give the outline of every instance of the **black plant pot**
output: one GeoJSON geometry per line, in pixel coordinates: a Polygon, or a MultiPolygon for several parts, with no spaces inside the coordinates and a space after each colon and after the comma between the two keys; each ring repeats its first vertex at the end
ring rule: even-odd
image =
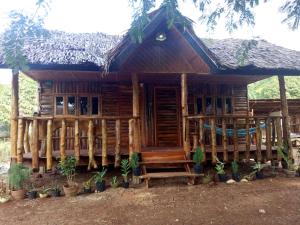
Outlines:
{"type": "Polygon", "coordinates": [[[236,172],[238,173],[232,173],[232,179],[236,181],[237,182],[239,182],[241,180],[240,173],[236,172]]]}
{"type": "Polygon", "coordinates": [[[263,171],[257,171],[256,174],[256,179],[263,179],[264,177],[263,171]]]}
{"type": "Polygon", "coordinates": [[[218,174],[219,181],[222,182],[226,182],[227,180],[227,175],[225,174],[218,174]]]}
{"type": "Polygon", "coordinates": [[[201,164],[195,164],[193,168],[194,168],[194,172],[197,174],[201,174],[203,172],[203,168],[201,164]]]}
{"type": "Polygon", "coordinates": [[[141,172],[140,167],[139,167],[132,169],[134,177],[135,176],[140,176],[141,174],[141,172]]]}
{"type": "Polygon", "coordinates": [[[27,194],[29,199],[36,199],[37,197],[38,192],[36,191],[29,191],[27,194]]]}
{"type": "Polygon", "coordinates": [[[88,187],[84,187],[84,193],[87,194],[92,193],[92,188],[90,187],[86,188],[88,187]]]}
{"type": "Polygon", "coordinates": [[[49,191],[51,197],[60,197],[61,193],[60,189],[54,189],[49,191]]]}
{"type": "Polygon", "coordinates": [[[105,181],[101,181],[103,182],[97,182],[96,185],[96,190],[100,192],[101,192],[105,191],[106,187],[105,185],[105,181]]]}
{"type": "Polygon", "coordinates": [[[128,189],[129,187],[129,182],[125,182],[125,180],[122,184],[123,188],[128,189]]]}

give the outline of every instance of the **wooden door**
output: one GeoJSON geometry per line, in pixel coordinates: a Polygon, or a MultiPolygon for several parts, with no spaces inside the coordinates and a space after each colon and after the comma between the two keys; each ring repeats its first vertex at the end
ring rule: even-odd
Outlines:
{"type": "Polygon", "coordinates": [[[178,89],[174,87],[169,88],[163,87],[155,87],[155,110],[154,108],[155,115],[155,145],[159,147],[174,147],[180,145],[180,133],[179,106],[179,102],[178,89]]]}

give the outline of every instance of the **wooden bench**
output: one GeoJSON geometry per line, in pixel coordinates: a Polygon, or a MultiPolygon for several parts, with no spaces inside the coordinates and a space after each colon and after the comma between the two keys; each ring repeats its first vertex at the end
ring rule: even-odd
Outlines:
{"type": "Polygon", "coordinates": [[[196,174],[192,173],[189,164],[193,163],[193,161],[187,159],[184,151],[157,151],[155,152],[142,152],[141,155],[142,162],[140,164],[142,169],[143,175],[140,176],[140,178],[145,180],[146,187],[148,188],[150,179],[165,178],[181,177],[185,177],[189,178],[188,184],[194,184],[195,177],[203,176],[200,174],[196,174]],[[150,168],[160,169],[165,168],[183,168],[185,171],[176,172],[178,171],[172,172],[152,172],[150,173],[146,170],[150,168]]]}

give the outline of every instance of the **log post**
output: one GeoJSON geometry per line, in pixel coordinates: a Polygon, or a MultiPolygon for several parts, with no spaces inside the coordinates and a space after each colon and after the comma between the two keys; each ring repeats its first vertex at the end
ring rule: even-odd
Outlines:
{"type": "MultiPolygon", "coordinates": [[[[281,146],[283,145],[282,134],[281,119],[279,116],[277,119],[276,117],[276,120],[275,124],[276,122],[275,128],[276,126],[276,134],[277,142],[277,146],[281,146]]],[[[279,162],[282,158],[280,154],[277,154],[277,159],[279,162]]]]}
{"type": "Polygon", "coordinates": [[[80,160],[80,144],[79,129],[79,120],[75,120],[74,125],[74,145],[75,157],[78,164],[80,160]]]}
{"type": "Polygon", "coordinates": [[[62,119],[60,134],[60,157],[61,161],[64,161],[66,157],[65,149],[66,145],[66,123],[64,119],[62,119]]]}
{"type": "Polygon", "coordinates": [[[266,154],[267,160],[271,160],[272,158],[272,152],[271,137],[271,120],[272,119],[268,118],[266,120],[266,154]]]}
{"type": "Polygon", "coordinates": [[[239,156],[238,145],[238,141],[237,126],[237,119],[234,118],[233,121],[233,141],[234,147],[233,145],[234,149],[234,159],[235,161],[239,161],[239,156]]]}
{"type": "Polygon", "coordinates": [[[136,73],[132,74],[132,89],[133,111],[133,116],[135,120],[134,123],[134,151],[136,152],[140,152],[141,148],[141,138],[140,119],[140,112],[139,91],[139,84],[138,77],[136,73]]]}
{"type": "Polygon", "coordinates": [[[102,166],[106,166],[108,165],[107,154],[107,122],[104,118],[102,121],[102,166]]]}
{"type": "Polygon", "coordinates": [[[188,95],[187,78],[187,74],[183,73],[181,76],[181,100],[182,118],[182,128],[183,144],[183,148],[186,154],[186,156],[189,160],[190,156],[190,146],[189,127],[189,120],[187,119],[188,113],[188,103],[187,99],[188,95]]]}
{"type": "Polygon", "coordinates": [[[53,163],[52,154],[52,144],[53,128],[53,124],[52,120],[48,120],[47,124],[47,128],[46,147],[46,167],[47,171],[52,170],[53,163]]]}
{"type": "Polygon", "coordinates": [[[17,147],[17,163],[22,163],[23,161],[24,144],[24,120],[22,119],[18,119],[18,130],[17,147]]]}
{"type": "Polygon", "coordinates": [[[199,146],[198,143],[198,139],[197,135],[193,135],[193,150],[195,151],[198,146],[199,146]]]}
{"type": "Polygon", "coordinates": [[[228,145],[227,141],[228,143],[227,136],[226,121],[224,117],[222,120],[222,137],[223,153],[223,158],[224,162],[227,162],[228,160],[228,145]]]}
{"type": "Polygon", "coordinates": [[[292,153],[292,144],[290,134],[291,133],[290,120],[288,109],[288,105],[286,95],[285,81],[284,76],[278,76],[279,85],[280,93],[281,104],[282,116],[283,135],[283,139],[286,144],[287,144],[288,148],[288,155],[291,160],[293,158],[292,153]]]}
{"type": "Polygon", "coordinates": [[[114,164],[115,168],[120,166],[120,159],[121,161],[120,154],[121,138],[121,122],[119,118],[118,120],[116,120],[115,128],[116,138],[115,155],[115,162],[114,164]]]}
{"type": "Polygon", "coordinates": [[[259,163],[262,159],[261,150],[261,141],[262,143],[261,139],[262,135],[261,134],[260,123],[260,119],[256,118],[255,120],[256,128],[256,158],[259,163]]]}
{"type": "Polygon", "coordinates": [[[11,102],[11,119],[10,132],[11,152],[11,159],[12,161],[16,161],[17,155],[17,144],[18,130],[18,126],[19,106],[19,71],[17,70],[12,70],[12,83],[11,102]]]}
{"type": "Polygon", "coordinates": [[[130,161],[133,153],[134,146],[133,135],[134,119],[130,119],[129,122],[129,159],[130,161]]]}
{"type": "Polygon", "coordinates": [[[32,131],[32,147],[31,151],[32,155],[32,169],[36,170],[37,169],[39,168],[39,156],[38,141],[39,139],[38,134],[38,121],[35,117],[33,120],[32,131]]]}
{"type": "MultiPolygon", "coordinates": [[[[89,170],[93,167],[95,170],[97,167],[97,165],[94,156],[94,127],[93,120],[89,120],[88,127],[88,154],[89,158],[88,169],[89,170]]],[[[103,140],[103,132],[102,134],[102,142],[103,140]]],[[[102,126],[103,127],[103,124],[102,122],[102,126]]],[[[103,147],[103,142],[102,145],[103,147]]],[[[102,151],[103,153],[103,148],[102,151]]],[[[104,129],[102,128],[102,130],[104,129]]],[[[103,155],[102,156],[103,158],[103,155]]]]}
{"type": "Polygon", "coordinates": [[[210,122],[211,134],[211,152],[212,162],[214,165],[217,161],[217,156],[216,139],[216,125],[215,118],[210,118],[210,122]]]}
{"type": "Polygon", "coordinates": [[[249,131],[250,127],[250,121],[248,116],[246,119],[246,148],[245,157],[247,161],[247,163],[250,159],[250,135],[249,131]]]}
{"type": "Polygon", "coordinates": [[[24,149],[25,153],[29,153],[30,151],[29,136],[29,121],[26,121],[25,124],[24,139],[24,149]]]}
{"type": "Polygon", "coordinates": [[[204,120],[205,119],[201,118],[199,120],[199,141],[200,147],[204,154],[203,155],[203,160],[205,163],[206,159],[206,153],[204,139],[204,120]]]}

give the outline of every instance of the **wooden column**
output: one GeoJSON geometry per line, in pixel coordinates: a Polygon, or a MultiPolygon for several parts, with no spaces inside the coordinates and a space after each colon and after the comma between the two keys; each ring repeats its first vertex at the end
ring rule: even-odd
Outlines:
{"type": "Polygon", "coordinates": [[[114,165],[115,167],[119,167],[120,165],[120,159],[121,161],[120,155],[121,139],[121,122],[118,118],[118,120],[116,120],[115,129],[116,138],[115,155],[115,160],[114,165]]]}
{"type": "Polygon", "coordinates": [[[234,159],[235,161],[239,161],[239,157],[238,144],[237,126],[237,119],[234,118],[233,121],[233,140],[234,144],[233,142],[234,147],[233,145],[234,149],[234,159]]]}
{"type": "Polygon", "coordinates": [[[66,155],[65,151],[66,143],[66,123],[64,119],[63,119],[61,124],[60,137],[60,157],[62,161],[65,159],[66,155]]]}
{"type": "Polygon", "coordinates": [[[13,70],[12,73],[12,83],[11,102],[11,119],[10,132],[11,152],[11,159],[14,161],[16,161],[17,155],[17,146],[18,126],[19,106],[19,81],[19,71],[17,70],[13,70]]]}
{"type": "Polygon", "coordinates": [[[199,141],[200,147],[204,154],[203,157],[204,155],[203,160],[205,163],[206,159],[206,152],[204,140],[204,120],[205,119],[201,118],[199,120],[199,141]]]}
{"type": "Polygon", "coordinates": [[[141,148],[141,138],[140,119],[140,113],[139,94],[139,84],[138,77],[136,73],[132,74],[132,91],[133,97],[132,95],[133,103],[133,116],[135,121],[134,122],[134,151],[136,152],[140,152],[141,148]]]}
{"type": "Polygon", "coordinates": [[[106,166],[108,165],[107,156],[107,121],[103,119],[102,122],[102,166],[106,166]]]}
{"type": "Polygon", "coordinates": [[[78,164],[80,160],[80,143],[79,128],[79,120],[75,120],[74,125],[74,145],[75,157],[78,164]]]}
{"type": "Polygon", "coordinates": [[[53,158],[52,151],[53,149],[52,144],[53,128],[53,124],[52,120],[48,120],[47,124],[47,128],[46,147],[46,167],[47,171],[52,170],[53,162],[52,156],[53,158]]]}
{"type": "Polygon", "coordinates": [[[214,165],[217,161],[217,156],[216,139],[216,125],[215,118],[210,118],[210,122],[211,134],[211,152],[212,162],[214,165]]]}
{"type": "MultiPolygon", "coordinates": [[[[93,167],[95,170],[97,167],[97,165],[94,156],[94,127],[93,120],[89,120],[88,127],[88,154],[89,158],[88,169],[89,170],[93,167]]],[[[102,139],[102,153],[103,151],[103,138],[102,139]]],[[[102,137],[103,137],[103,133],[102,132],[102,137]]],[[[102,125],[103,127],[103,122],[102,125]]],[[[102,157],[103,159],[103,154],[102,157]]]]}
{"type": "Polygon", "coordinates": [[[190,146],[189,127],[189,120],[187,119],[188,113],[188,104],[187,99],[188,95],[187,78],[187,73],[186,75],[185,73],[181,75],[181,100],[182,118],[182,128],[183,144],[183,148],[185,152],[188,159],[190,158],[190,146]]]}
{"type": "Polygon", "coordinates": [[[38,134],[38,121],[35,117],[33,120],[32,131],[32,147],[31,151],[32,155],[32,169],[36,170],[37,169],[39,168],[39,156],[38,141],[39,139],[38,134]]]}
{"type": "Polygon", "coordinates": [[[224,117],[222,120],[222,137],[223,153],[223,158],[224,162],[227,162],[228,160],[228,141],[227,136],[226,121],[224,117]]]}
{"type": "Polygon", "coordinates": [[[283,137],[284,143],[286,143],[288,147],[288,152],[289,158],[292,158],[292,144],[290,134],[291,130],[290,125],[290,119],[288,109],[288,105],[286,96],[286,92],[284,76],[278,76],[280,93],[281,105],[282,116],[283,122],[282,120],[283,132],[283,137]]]}
{"type": "Polygon", "coordinates": [[[272,158],[272,151],[271,136],[271,120],[272,119],[268,118],[266,120],[266,154],[267,160],[271,160],[272,158]]]}
{"type": "Polygon", "coordinates": [[[260,119],[256,118],[258,119],[255,119],[256,129],[256,158],[259,163],[262,159],[261,150],[261,141],[262,143],[261,139],[262,135],[261,134],[260,123],[260,119]]]}
{"type": "Polygon", "coordinates": [[[25,153],[29,153],[30,151],[29,135],[29,121],[26,121],[25,124],[24,139],[24,149],[25,153]]]}
{"type": "MultiPolygon", "coordinates": [[[[276,126],[276,134],[277,142],[277,146],[281,146],[283,145],[282,134],[281,118],[277,117],[279,118],[276,118],[276,122],[274,123],[276,123],[275,128],[276,126]]],[[[282,158],[280,154],[277,154],[277,160],[281,160],[282,158]]]]}
{"type": "Polygon", "coordinates": [[[245,157],[248,162],[250,159],[250,135],[249,130],[250,126],[249,122],[250,123],[249,117],[247,117],[246,120],[246,148],[245,157]]]}
{"type": "Polygon", "coordinates": [[[134,145],[133,140],[134,140],[133,135],[134,119],[130,119],[129,122],[129,160],[130,162],[133,152],[134,145]]]}
{"type": "Polygon", "coordinates": [[[17,134],[18,132],[17,145],[17,163],[22,163],[23,161],[24,144],[24,120],[22,119],[18,119],[18,130],[17,134]]]}

